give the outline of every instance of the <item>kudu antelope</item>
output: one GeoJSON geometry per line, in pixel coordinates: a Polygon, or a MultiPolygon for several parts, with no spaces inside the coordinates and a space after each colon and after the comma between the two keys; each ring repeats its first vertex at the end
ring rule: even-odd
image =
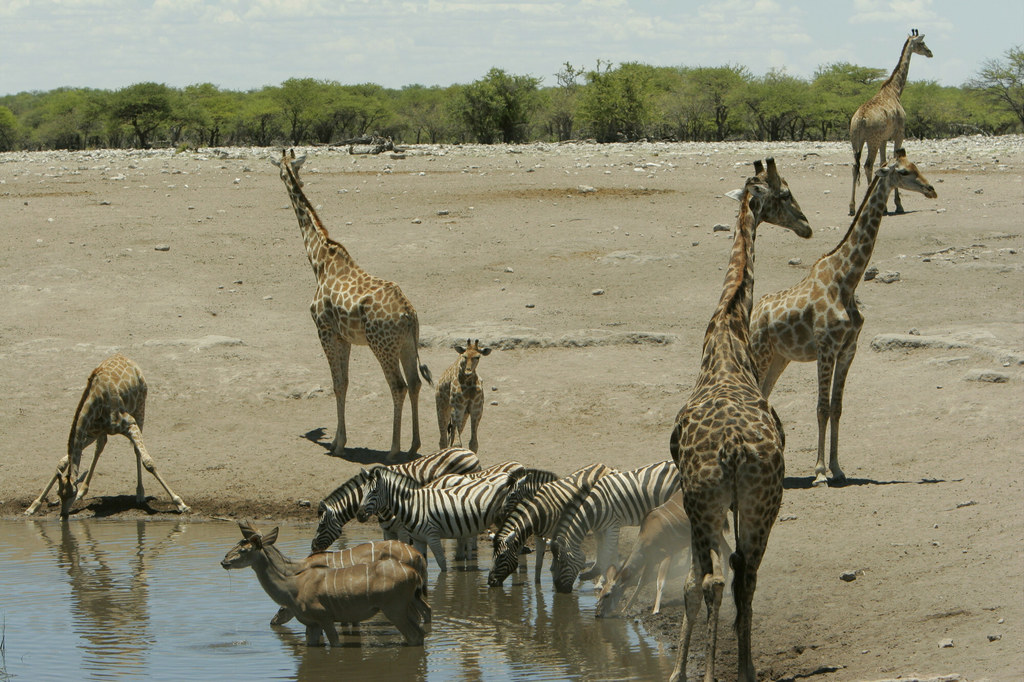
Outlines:
{"type": "Polygon", "coordinates": [[[320,646],[324,632],[333,648],[341,644],[334,623],[357,623],[381,612],[396,626],[410,645],[418,646],[423,644],[424,631],[420,621],[430,608],[423,598],[421,576],[415,569],[394,559],[389,559],[343,568],[330,568],[322,566],[306,566],[283,555],[274,545],[278,536],[278,528],[263,535],[246,521],[239,521],[243,538],[225,556],[221,563],[224,569],[252,568],[267,594],[280,605],[289,608],[299,622],[306,626],[306,641],[308,646],[320,646]]]}

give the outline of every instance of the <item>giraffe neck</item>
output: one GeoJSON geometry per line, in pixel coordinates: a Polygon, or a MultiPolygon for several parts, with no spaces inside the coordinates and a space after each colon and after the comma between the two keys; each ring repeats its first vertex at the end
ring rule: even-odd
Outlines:
{"type": "Polygon", "coordinates": [[[899,61],[890,76],[880,89],[884,90],[888,90],[893,93],[896,98],[899,99],[905,86],[908,77],[909,65],[912,53],[910,47],[910,39],[908,38],[902,49],[899,61]]]}
{"type": "Polygon", "coordinates": [[[741,367],[746,367],[753,372],[748,346],[750,316],[753,300],[754,243],[756,236],[757,219],[749,204],[749,194],[745,194],[737,222],[736,234],[720,301],[709,323],[705,336],[701,373],[709,375],[724,372],[732,373],[741,367]]]}
{"type": "Polygon", "coordinates": [[[342,245],[331,238],[312,205],[302,190],[300,184],[292,171],[289,167],[282,175],[285,182],[293,209],[297,218],[309,261],[319,281],[328,262],[340,262],[344,265],[354,267],[355,263],[342,245]]]}
{"type": "Polygon", "coordinates": [[[872,181],[846,235],[833,251],[822,257],[830,262],[833,279],[839,282],[842,287],[850,291],[856,289],[871,259],[881,221],[884,214],[887,198],[893,187],[888,180],[888,176],[876,176],[872,181]]]}

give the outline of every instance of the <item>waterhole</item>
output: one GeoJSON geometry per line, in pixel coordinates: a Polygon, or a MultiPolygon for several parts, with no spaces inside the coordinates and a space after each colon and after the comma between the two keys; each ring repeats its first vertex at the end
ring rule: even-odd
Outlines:
{"type": "MultiPolygon", "coordinates": [[[[409,647],[392,625],[379,616],[342,635],[339,648],[306,648],[304,627],[295,620],[275,628],[268,624],[278,608],[263,591],[251,569],[224,571],[218,563],[241,536],[234,522],[79,519],[0,520],[0,680],[145,678],[158,680],[249,679],[321,680],[326,679],[389,680],[664,680],[670,672],[674,653],[664,649],[632,619],[594,619],[595,594],[589,583],[570,595],[554,594],[547,569],[540,585],[533,584],[533,556],[526,557],[529,569],[510,576],[501,588],[488,588],[489,548],[482,541],[476,566],[452,562],[453,546],[446,545],[451,570],[440,574],[432,557],[429,561],[429,599],[434,613],[423,647],[409,647]]],[[[296,560],[307,554],[314,528],[298,524],[282,524],[277,547],[296,560]]],[[[349,524],[341,541],[347,546],[380,536],[371,525],[349,524]]],[[[266,532],[275,524],[264,519],[253,525],[266,532]]]]}

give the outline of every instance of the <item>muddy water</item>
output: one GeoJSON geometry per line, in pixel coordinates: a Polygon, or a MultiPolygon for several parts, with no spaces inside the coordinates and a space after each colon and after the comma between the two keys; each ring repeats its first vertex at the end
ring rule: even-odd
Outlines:
{"type": "MultiPolygon", "coordinates": [[[[430,600],[434,615],[423,647],[407,647],[395,628],[380,618],[361,624],[357,632],[343,636],[339,649],[305,647],[303,626],[294,621],[273,629],[268,623],[278,607],[263,593],[252,570],[224,571],[218,562],[240,536],[234,522],[71,520],[0,520],[0,680],[81,679],[290,679],[561,680],[665,679],[671,670],[672,652],[664,651],[631,619],[594,619],[594,591],[588,587],[571,595],[554,595],[547,570],[539,588],[532,583],[533,568],[510,577],[503,588],[488,589],[485,578],[490,559],[483,544],[478,568],[458,565],[441,575],[430,558],[430,600]]],[[[282,524],[278,547],[295,558],[306,555],[313,528],[282,524]]],[[[350,545],[375,536],[370,526],[353,525],[342,540],[350,545]]],[[[273,523],[264,520],[255,525],[266,531],[273,523]]]]}

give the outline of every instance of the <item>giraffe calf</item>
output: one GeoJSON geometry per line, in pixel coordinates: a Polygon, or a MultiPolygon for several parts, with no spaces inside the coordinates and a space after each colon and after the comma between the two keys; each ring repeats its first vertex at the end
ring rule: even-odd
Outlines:
{"type": "Polygon", "coordinates": [[[478,443],[478,428],[483,408],[483,393],[482,384],[476,371],[480,358],[491,353],[491,348],[480,348],[478,340],[467,340],[467,347],[457,346],[453,347],[459,354],[458,359],[445,370],[439,381],[436,393],[437,416],[440,435],[439,447],[443,449],[452,446],[457,438],[461,447],[461,434],[469,417],[471,421],[471,434],[469,450],[477,453],[478,443]]]}

